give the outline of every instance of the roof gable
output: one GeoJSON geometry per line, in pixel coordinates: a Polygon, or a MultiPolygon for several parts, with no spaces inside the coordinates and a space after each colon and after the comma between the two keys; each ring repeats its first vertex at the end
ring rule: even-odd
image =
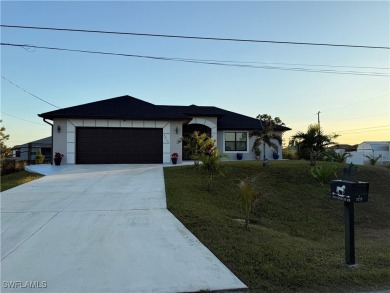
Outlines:
{"type": "Polygon", "coordinates": [[[34,147],[43,146],[51,146],[52,141],[52,137],[50,136],[48,137],[37,140],[25,143],[25,144],[20,145],[16,145],[12,148],[14,149],[15,148],[28,147],[29,143],[30,144],[34,147]]]}
{"type": "Polygon", "coordinates": [[[178,112],[143,101],[127,95],[89,103],[57,110],[40,114],[37,116],[48,119],[61,118],[79,118],[102,119],[122,119],[145,120],[167,119],[174,120],[178,120],[189,119],[186,116],[178,112]]]}
{"type": "MultiPolygon", "coordinates": [[[[218,119],[217,125],[218,129],[222,130],[226,129],[231,130],[249,130],[260,129],[262,128],[262,124],[259,119],[258,119],[222,109],[217,107],[211,106],[198,106],[194,105],[186,106],[175,106],[163,105],[163,107],[172,109],[179,112],[191,117],[196,116],[206,116],[217,117],[218,119]]],[[[284,126],[278,125],[273,129],[276,131],[286,131],[291,129],[284,126]]]]}

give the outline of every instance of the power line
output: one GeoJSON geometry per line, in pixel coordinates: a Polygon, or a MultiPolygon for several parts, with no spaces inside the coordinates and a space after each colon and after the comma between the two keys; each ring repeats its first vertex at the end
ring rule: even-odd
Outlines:
{"type": "Polygon", "coordinates": [[[390,129],[390,127],[386,127],[388,128],[378,129],[368,130],[360,131],[348,132],[344,134],[341,135],[347,135],[360,133],[375,132],[381,131],[385,131],[389,129],[390,129]]]}
{"type": "Polygon", "coordinates": [[[50,103],[43,99],[38,97],[38,96],[35,95],[30,92],[29,92],[13,82],[9,80],[3,76],[1,76],[2,78],[10,83],[16,87],[20,89],[30,95],[37,99],[38,99],[54,107],[59,108],[61,108],[57,106],[50,103]]]}
{"type": "MultiPolygon", "coordinates": [[[[389,125],[384,125],[380,126],[370,127],[361,128],[345,130],[337,131],[338,132],[344,133],[347,132],[353,132],[363,130],[369,130],[381,128],[384,128],[383,130],[384,130],[390,127],[390,123],[389,125]]],[[[381,130],[383,129],[379,129],[381,130]]]]}
{"type": "Polygon", "coordinates": [[[347,106],[351,107],[352,106],[359,104],[364,103],[368,101],[369,101],[381,98],[389,95],[390,94],[386,94],[372,98],[367,99],[360,101],[352,103],[351,103],[344,105],[331,108],[329,108],[324,112],[330,112],[328,111],[333,110],[341,108],[345,108],[347,106]]]}
{"type": "Polygon", "coordinates": [[[254,64],[275,65],[299,66],[318,67],[344,68],[363,69],[367,69],[386,70],[390,70],[390,67],[384,67],[364,66],[360,66],[338,65],[318,64],[296,63],[292,63],[270,62],[248,61],[221,60],[209,59],[196,59],[196,60],[208,62],[214,62],[235,63],[239,63],[254,64]]]}
{"type": "MultiPolygon", "coordinates": [[[[390,68],[390,67],[383,67],[363,66],[358,66],[338,65],[318,64],[297,63],[289,63],[269,62],[257,62],[251,61],[249,62],[241,61],[239,62],[246,63],[266,64],[273,65],[282,65],[297,66],[301,66],[320,67],[325,67],[344,68],[364,69],[389,70],[390,68]]],[[[236,61],[225,61],[228,62],[238,62],[236,61]]]]}
{"type": "Polygon", "coordinates": [[[42,123],[35,122],[28,120],[25,119],[9,114],[2,111],[0,111],[2,114],[15,118],[21,120],[31,123],[37,124],[40,125],[45,125],[42,123]]]}
{"type": "MultiPolygon", "coordinates": [[[[376,114],[374,115],[361,116],[352,118],[344,119],[340,119],[336,120],[332,119],[331,122],[342,121],[354,120],[356,119],[367,118],[380,116],[389,115],[388,111],[387,113],[376,114]]],[[[328,119],[327,121],[329,121],[328,119]]]]}
{"type": "Polygon", "coordinates": [[[145,55],[137,55],[133,54],[117,53],[97,51],[83,50],[41,46],[22,44],[4,43],[0,43],[0,45],[5,46],[19,47],[26,48],[34,48],[50,50],[73,52],[86,53],[92,54],[107,55],[127,57],[142,58],[153,60],[157,60],[170,61],[191,63],[234,67],[261,69],[279,70],[288,71],[297,71],[304,72],[321,73],[336,74],[351,75],[383,77],[389,77],[388,74],[373,72],[345,71],[329,70],[317,69],[297,68],[293,68],[270,66],[260,66],[245,64],[238,64],[224,63],[224,61],[207,62],[199,59],[178,58],[174,57],[149,56],[145,55]]]}
{"type": "Polygon", "coordinates": [[[382,46],[355,45],[347,44],[321,43],[305,42],[283,41],[264,40],[231,38],[211,37],[191,36],[179,35],[158,34],[146,33],[124,32],[107,31],[99,30],[74,29],[64,28],[42,27],[30,26],[8,25],[3,25],[0,27],[23,29],[45,30],[73,32],[106,34],[125,35],[139,36],[150,37],[174,38],[185,39],[194,39],[199,40],[220,41],[242,42],[259,43],[283,44],[292,45],[302,45],[319,46],[342,47],[354,48],[377,49],[390,49],[390,47],[382,46]]]}

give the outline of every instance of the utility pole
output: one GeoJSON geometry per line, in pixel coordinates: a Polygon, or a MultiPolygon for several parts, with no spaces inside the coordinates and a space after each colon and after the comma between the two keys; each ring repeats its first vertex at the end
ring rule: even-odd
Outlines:
{"type": "Polygon", "coordinates": [[[322,112],[318,111],[317,116],[318,114],[318,124],[320,127],[320,113],[322,112]]]}

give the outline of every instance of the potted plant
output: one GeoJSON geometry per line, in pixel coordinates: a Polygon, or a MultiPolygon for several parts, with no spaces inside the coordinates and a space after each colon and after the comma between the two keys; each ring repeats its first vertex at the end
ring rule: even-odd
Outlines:
{"type": "Polygon", "coordinates": [[[255,150],[255,154],[256,160],[260,160],[261,156],[261,152],[259,148],[255,150]]]}
{"type": "Polygon", "coordinates": [[[236,156],[237,156],[237,160],[242,160],[243,158],[243,153],[237,153],[236,156]]]}
{"type": "Polygon", "coordinates": [[[273,150],[273,154],[271,155],[273,155],[273,159],[277,160],[278,158],[279,160],[279,155],[277,151],[278,150],[273,150]]]}
{"type": "Polygon", "coordinates": [[[256,160],[260,160],[261,154],[261,152],[259,148],[255,149],[254,151],[256,159],[256,160]]]}
{"type": "Polygon", "coordinates": [[[57,164],[57,166],[61,164],[62,159],[64,155],[58,152],[56,152],[54,158],[54,162],[56,166],[57,164]]]}
{"type": "Polygon", "coordinates": [[[174,165],[177,164],[177,159],[178,161],[179,154],[175,152],[176,153],[172,153],[171,156],[172,165],[173,163],[174,165]]]}

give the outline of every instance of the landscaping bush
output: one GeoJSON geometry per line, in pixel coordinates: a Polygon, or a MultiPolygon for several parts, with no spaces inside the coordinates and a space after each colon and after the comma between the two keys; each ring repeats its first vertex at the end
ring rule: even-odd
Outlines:
{"type": "Polygon", "coordinates": [[[336,175],[337,168],[336,168],[332,166],[316,166],[311,168],[310,169],[310,173],[312,177],[318,180],[321,184],[322,185],[328,184],[329,182],[332,178],[333,177],[337,178],[337,173],[336,175]]]}
{"type": "Polygon", "coordinates": [[[283,158],[286,159],[294,160],[298,159],[298,157],[297,152],[292,149],[291,147],[286,147],[288,148],[284,148],[282,151],[283,158]]]}
{"type": "Polygon", "coordinates": [[[1,175],[9,174],[23,170],[27,164],[26,161],[15,159],[5,159],[1,164],[1,175]]]}
{"type": "Polygon", "coordinates": [[[40,152],[39,151],[35,158],[35,164],[42,164],[44,162],[45,158],[45,156],[40,152]]]}

